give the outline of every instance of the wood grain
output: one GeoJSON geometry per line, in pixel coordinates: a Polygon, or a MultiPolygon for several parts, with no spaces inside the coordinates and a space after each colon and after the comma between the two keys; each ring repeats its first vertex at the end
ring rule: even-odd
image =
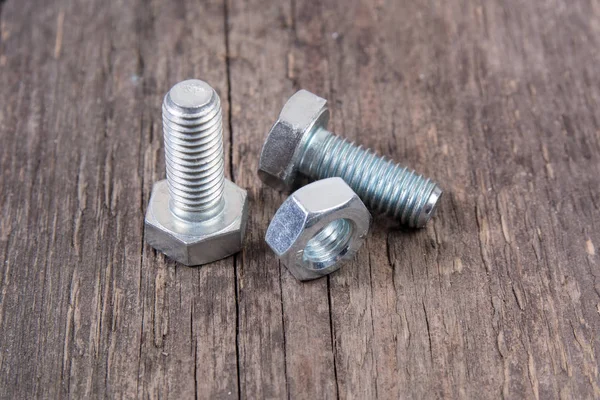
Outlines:
{"type": "Polygon", "coordinates": [[[390,0],[245,0],[28,1],[0,1],[0,381],[0,398],[414,398],[474,398],[591,399],[600,397],[600,270],[597,250],[600,240],[600,4],[595,0],[444,0],[418,1],[390,0]],[[301,285],[269,251],[263,239],[270,218],[286,196],[261,185],[255,173],[263,138],[287,98],[301,87],[329,99],[332,130],[437,179],[446,191],[436,218],[423,230],[413,233],[379,217],[357,258],[329,277],[301,285]],[[143,218],[152,184],[165,176],[160,109],[163,94],[177,81],[191,77],[204,78],[219,91],[224,109],[227,175],[250,192],[251,212],[245,248],[240,254],[199,269],[175,265],[143,243],[143,218]]]}

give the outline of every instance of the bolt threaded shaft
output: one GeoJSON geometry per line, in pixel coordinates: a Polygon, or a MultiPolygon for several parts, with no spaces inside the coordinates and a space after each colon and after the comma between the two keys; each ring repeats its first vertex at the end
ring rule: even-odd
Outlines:
{"type": "Polygon", "coordinates": [[[323,179],[331,177],[341,177],[354,190],[370,209],[398,220],[403,224],[414,228],[423,227],[434,213],[437,202],[443,192],[436,183],[410,170],[380,156],[369,150],[356,145],[320,127],[314,131],[305,143],[298,171],[312,179],[323,179]]]}
{"type": "Polygon", "coordinates": [[[198,80],[188,80],[176,84],[163,99],[163,125],[167,178],[170,197],[170,209],[175,215],[187,220],[200,220],[209,218],[220,212],[224,205],[223,193],[224,189],[223,130],[220,99],[216,91],[205,82],[198,80]]]}

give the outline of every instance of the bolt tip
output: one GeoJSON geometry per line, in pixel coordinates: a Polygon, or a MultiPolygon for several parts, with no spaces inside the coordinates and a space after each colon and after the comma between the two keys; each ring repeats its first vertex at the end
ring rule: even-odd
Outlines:
{"type": "Polygon", "coordinates": [[[420,228],[424,227],[431,218],[435,215],[437,208],[438,203],[443,194],[443,190],[438,186],[436,184],[423,206],[419,215],[417,219],[416,227],[420,228]]]}
{"type": "Polygon", "coordinates": [[[183,112],[194,112],[208,105],[213,100],[214,92],[213,88],[207,83],[201,80],[195,79],[189,79],[175,84],[170,90],[168,94],[168,100],[171,106],[179,109],[183,112]]]}

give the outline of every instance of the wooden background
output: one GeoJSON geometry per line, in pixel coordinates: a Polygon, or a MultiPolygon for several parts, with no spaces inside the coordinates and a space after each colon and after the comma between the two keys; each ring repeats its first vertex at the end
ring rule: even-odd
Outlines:
{"type": "Polygon", "coordinates": [[[356,399],[437,398],[600,398],[600,2],[596,0],[205,0],[5,0],[0,5],[0,397],[8,399],[51,398],[341,398],[356,399]],[[286,196],[261,185],[255,173],[262,141],[286,99],[301,87],[329,99],[333,115],[331,129],[436,178],[446,190],[438,215],[424,231],[407,232],[380,218],[356,260],[329,277],[302,285],[276,260],[263,241],[268,222],[286,196]],[[161,99],[175,82],[192,77],[204,78],[219,91],[224,108],[228,176],[250,192],[251,212],[245,248],[239,255],[201,268],[179,267],[144,244],[143,219],[152,184],[165,176],[161,123],[161,99]]]}

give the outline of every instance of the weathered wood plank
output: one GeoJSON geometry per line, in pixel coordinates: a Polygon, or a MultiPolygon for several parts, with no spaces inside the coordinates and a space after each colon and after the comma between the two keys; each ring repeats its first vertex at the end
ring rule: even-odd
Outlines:
{"type": "MultiPolygon", "coordinates": [[[[599,39],[581,32],[592,32],[598,25],[597,11],[583,1],[572,8],[556,1],[551,5],[515,2],[439,2],[418,4],[399,2],[345,2],[325,15],[333,40],[325,49],[333,77],[329,97],[339,110],[334,115],[334,129],[435,176],[449,188],[438,219],[425,231],[409,235],[377,227],[368,244],[369,253],[330,279],[340,395],[346,397],[464,396],[469,397],[555,397],[559,395],[592,398],[598,396],[597,354],[598,294],[593,278],[598,269],[584,243],[596,242],[598,179],[597,81],[592,72],[599,53],[590,46],[599,39]],[[573,207],[563,203],[567,193],[577,193],[573,207]],[[557,32],[547,32],[543,26],[557,27],[557,32]],[[569,121],[579,121],[579,129],[569,126],[569,121]]],[[[300,86],[311,85],[299,76],[300,86]]]]}
{"type": "Polygon", "coordinates": [[[291,3],[255,0],[247,2],[229,2],[230,61],[232,98],[231,118],[236,182],[250,189],[252,211],[249,226],[247,250],[243,254],[238,267],[238,285],[240,372],[241,395],[245,398],[335,398],[336,391],[326,279],[300,285],[276,259],[264,242],[264,235],[270,219],[285,197],[259,184],[256,175],[257,164],[264,136],[277,117],[278,109],[294,89],[293,77],[289,76],[295,25],[295,11],[291,3]]]}
{"type": "MultiPolygon", "coordinates": [[[[155,392],[160,397],[187,398],[193,397],[210,398],[229,398],[237,395],[236,321],[234,257],[203,268],[188,268],[177,266],[171,261],[164,263],[164,255],[156,257],[154,251],[145,246],[142,268],[148,271],[148,286],[153,289],[146,292],[143,324],[146,328],[144,345],[140,350],[144,372],[143,382],[145,389],[137,393],[143,398],[155,392]]],[[[144,161],[150,169],[144,184],[164,178],[164,150],[162,145],[161,104],[163,95],[175,82],[192,77],[199,77],[209,82],[219,92],[225,116],[229,109],[226,65],[225,8],[222,1],[206,1],[200,7],[193,1],[167,2],[154,0],[146,15],[139,16],[139,26],[148,31],[140,37],[141,55],[145,67],[142,79],[149,93],[144,99],[147,109],[146,120],[153,126],[149,140],[153,145],[144,161]]],[[[225,134],[226,157],[229,157],[229,136],[225,134]]],[[[143,190],[147,196],[150,192],[150,183],[143,190]]],[[[138,13],[146,7],[142,1],[138,13]]],[[[228,121],[224,120],[226,133],[228,129],[228,121]]]]}
{"type": "Polygon", "coordinates": [[[321,2],[315,0],[267,1],[104,1],[54,0],[43,2],[0,2],[0,295],[0,398],[64,397],[283,398],[408,398],[437,397],[490,398],[600,398],[600,288],[597,249],[600,242],[600,76],[600,5],[593,0],[505,1],[458,0],[444,1],[361,0],[321,2]],[[255,173],[262,141],[285,100],[301,86],[330,99],[333,130],[438,179],[447,191],[436,219],[424,231],[407,232],[380,218],[356,260],[331,277],[300,285],[268,250],[262,238],[271,217],[285,197],[260,184],[255,173]],[[181,268],[143,243],[143,216],[153,182],[165,177],[160,112],[162,97],[173,83],[189,77],[206,78],[220,93],[226,117],[226,153],[229,176],[250,191],[251,217],[245,250],[239,255],[202,268],[181,268]]]}
{"type": "Polygon", "coordinates": [[[143,217],[152,182],[164,177],[160,108],[163,94],[177,81],[192,76],[204,76],[222,95],[224,107],[228,110],[223,2],[206,2],[201,9],[191,2],[98,2],[59,1],[28,6],[16,1],[2,5],[2,96],[11,103],[2,112],[2,208],[9,218],[3,220],[3,265],[0,342],[3,350],[0,361],[2,397],[11,393],[18,397],[118,397],[226,397],[237,394],[234,263],[232,258],[203,269],[179,268],[143,244],[143,217]]]}

